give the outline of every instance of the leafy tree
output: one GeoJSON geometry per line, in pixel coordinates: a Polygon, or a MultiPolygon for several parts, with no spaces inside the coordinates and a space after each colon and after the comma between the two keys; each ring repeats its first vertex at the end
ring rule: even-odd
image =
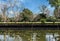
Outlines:
{"type": "Polygon", "coordinates": [[[33,14],[29,9],[25,9],[21,12],[23,13],[20,13],[22,17],[22,20],[20,21],[32,21],[33,17],[32,18],[33,14]]]}
{"type": "Polygon", "coordinates": [[[41,18],[46,18],[46,14],[42,14],[44,13],[40,14],[41,18]]]}
{"type": "Polygon", "coordinates": [[[51,6],[55,6],[56,8],[60,5],[59,4],[58,0],[48,0],[51,5],[51,6]]]}
{"type": "Polygon", "coordinates": [[[56,20],[56,18],[51,16],[47,18],[46,21],[49,22],[55,22],[56,20]]]}
{"type": "Polygon", "coordinates": [[[48,0],[52,7],[53,5],[55,8],[54,14],[57,19],[58,15],[58,9],[60,5],[60,0],[48,0]]]}
{"type": "Polygon", "coordinates": [[[42,23],[46,22],[46,14],[40,14],[41,18],[40,20],[42,23]]]}

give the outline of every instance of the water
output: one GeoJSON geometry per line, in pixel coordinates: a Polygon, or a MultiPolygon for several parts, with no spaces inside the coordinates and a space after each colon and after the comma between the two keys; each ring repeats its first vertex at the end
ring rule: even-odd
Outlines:
{"type": "Polygon", "coordinates": [[[22,41],[22,39],[18,34],[15,38],[15,41],[22,41]]]}
{"type": "MultiPolygon", "coordinates": [[[[20,33],[16,32],[12,33],[10,36],[10,34],[6,35],[8,34],[4,35],[3,33],[1,34],[0,35],[0,41],[5,41],[3,40],[8,41],[58,41],[60,36],[59,33],[60,33],[60,29],[59,31],[57,30],[33,30],[35,31],[29,30],[24,30],[22,31],[18,32],[20,33]],[[15,33],[16,33],[16,34],[15,35],[15,33]],[[5,37],[5,38],[4,39],[4,37],[5,37]]],[[[13,32],[12,30],[11,32],[13,32]]]]}
{"type": "Polygon", "coordinates": [[[36,41],[36,37],[37,33],[33,33],[32,41],[36,41]]]}

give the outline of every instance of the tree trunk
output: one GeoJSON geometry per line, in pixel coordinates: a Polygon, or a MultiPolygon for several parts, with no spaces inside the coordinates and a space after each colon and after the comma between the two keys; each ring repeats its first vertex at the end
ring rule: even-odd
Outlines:
{"type": "Polygon", "coordinates": [[[58,18],[59,17],[58,8],[59,7],[56,7],[54,13],[55,18],[58,18]]]}

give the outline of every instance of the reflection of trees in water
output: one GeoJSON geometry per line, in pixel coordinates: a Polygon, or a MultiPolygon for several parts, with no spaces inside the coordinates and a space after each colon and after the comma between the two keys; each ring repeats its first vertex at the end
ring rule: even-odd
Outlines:
{"type": "Polygon", "coordinates": [[[22,41],[22,38],[18,35],[16,35],[15,41],[22,41]]]}
{"type": "Polygon", "coordinates": [[[17,35],[13,37],[12,36],[6,35],[6,38],[3,34],[2,37],[3,39],[0,39],[0,41],[22,41],[22,38],[18,35],[17,35]],[[3,36],[4,36],[5,37],[3,37],[3,36]],[[4,39],[4,38],[5,38],[6,39],[4,39]]]}
{"type": "Polygon", "coordinates": [[[55,33],[56,34],[50,34],[50,33],[46,35],[46,41],[58,41],[59,39],[58,38],[59,34],[55,33]]]}
{"type": "Polygon", "coordinates": [[[3,39],[0,38],[0,40],[3,41],[55,41],[53,40],[57,41],[57,39],[59,36],[59,34],[51,31],[51,32],[39,31],[22,31],[18,32],[18,31],[13,32],[13,31],[9,34],[1,35],[0,37],[2,36],[3,37],[3,39]],[[5,38],[4,40],[4,36],[5,38]],[[58,36],[58,37],[57,38],[57,36],[58,36]]]}

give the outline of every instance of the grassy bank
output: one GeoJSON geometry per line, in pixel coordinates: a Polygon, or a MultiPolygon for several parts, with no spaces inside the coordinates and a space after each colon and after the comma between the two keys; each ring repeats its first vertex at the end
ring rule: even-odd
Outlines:
{"type": "MultiPolygon", "coordinates": [[[[0,22],[0,24],[3,23],[10,24],[10,23],[14,24],[19,23],[20,24],[25,23],[23,24],[28,23],[31,24],[29,23],[35,24],[39,24],[43,22],[0,22]]],[[[45,22],[43,23],[49,24],[53,24],[53,22],[45,22]]],[[[54,22],[54,24],[58,24],[56,23],[60,24],[60,22],[54,22]]]]}

